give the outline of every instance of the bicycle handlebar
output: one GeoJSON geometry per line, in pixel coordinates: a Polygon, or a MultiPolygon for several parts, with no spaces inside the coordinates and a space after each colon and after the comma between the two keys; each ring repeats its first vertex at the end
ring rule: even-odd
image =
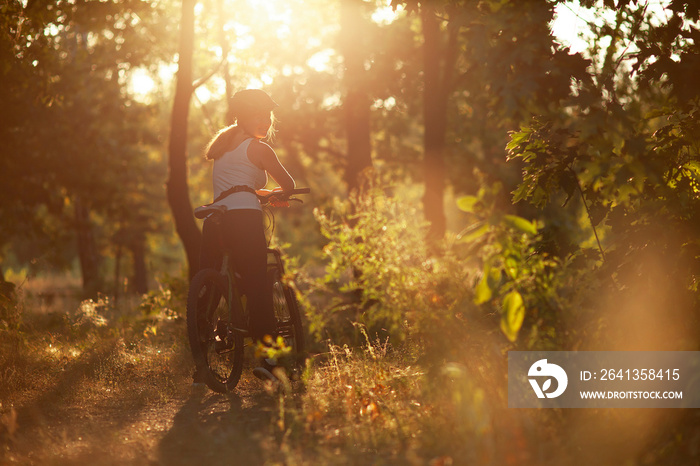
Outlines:
{"type": "Polygon", "coordinates": [[[269,203],[273,198],[285,201],[288,200],[292,200],[300,202],[304,202],[299,199],[291,197],[297,194],[307,194],[311,192],[310,188],[296,188],[290,191],[273,191],[268,194],[262,195],[257,195],[263,204],[269,203]]]}
{"type": "Polygon", "coordinates": [[[310,188],[296,188],[289,191],[272,191],[266,196],[262,196],[264,197],[268,197],[272,195],[286,195],[307,194],[311,192],[310,188]]]}

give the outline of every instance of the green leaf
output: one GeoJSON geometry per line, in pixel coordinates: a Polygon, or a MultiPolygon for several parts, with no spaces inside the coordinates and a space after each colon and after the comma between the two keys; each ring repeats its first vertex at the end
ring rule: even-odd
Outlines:
{"type": "Polygon", "coordinates": [[[512,342],[516,340],[525,316],[525,309],[522,297],[519,292],[514,290],[507,294],[503,300],[503,306],[500,325],[501,329],[507,338],[512,342]]]}
{"type": "Polygon", "coordinates": [[[458,236],[460,242],[470,242],[475,240],[487,233],[490,229],[490,225],[482,221],[474,224],[466,228],[458,236]]]}
{"type": "Polygon", "coordinates": [[[531,196],[530,184],[526,182],[522,182],[513,193],[513,198],[512,203],[516,203],[522,200],[526,199],[531,196]]]}
{"type": "Polygon", "coordinates": [[[516,279],[518,275],[518,262],[517,258],[513,255],[509,255],[504,261],[505,265],[505,270],[512,279],[516,279]]]}
{"type": "Polygon", "coordinates": [[[510,227],[528,234],[537,235],[537,228],[535,224],[521,217],[513,215],[504,215],[504,223],[510,227]]]}
{"type": "Polygon", "coordinates": [[[523,131],[519,132],[511,132],[511,141],[507,144],[506,149],[511,151],[517,147],[526,140],[530,133],[523,131]]]}
{"type": "Polygon", "coordinates": [[[461,197],[457,200],[457,205],[460,210],[471,213],[474,211],[474,205],[480,200],[476,196],[469,195],[461,197]]]}
{"type": "Polygon", "coordinates": [[[490,273],[491,266],[487,264],[484,269],[481,279],[475,288],[475,295],[474,302],[477,304],[482,304],[490,300],[492,296],[492,291],[490,287],[488,282],[490,273]]]}

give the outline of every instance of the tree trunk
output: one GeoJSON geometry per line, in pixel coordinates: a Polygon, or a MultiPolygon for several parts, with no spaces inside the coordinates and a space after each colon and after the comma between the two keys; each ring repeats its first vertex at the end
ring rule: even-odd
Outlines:
{"type": "Polygon", "coordinates": [[[196,224],[189,195],[187,165],[187,131],[190,100],[193,92],[192,79],[192,64],[194,33],[194,11],[196,0],[182,0],[181,26],[179,47],[178,70],[176,77],[176,87],[171,122],[171,131],[169,141],[169,168],[168,179],[166,183],[167,197],[174,219],[177,233],[183,244],[187,255],[189,277],[192,278],[198,269],[201,232],[196,224]]]}
{"type": "Polygon", "coordinates": [[[121,265],[121,260],[123,247],[121,243],[116,246],[117,248],[115,256],[114,279],[114,301],[115,305],[119,302],[120,296],[120,287],[121,265]]]}
{"type": "Polygon", "coordinates": [[[449,27],[449,39],[445,45],[440,27],[440,22],[433,7],[425,4],[421,9],[421,17],[423,37],[424,83],[423,109],[424,123],[424,158],[423,163],[425,186],[423,205],[425,218],[430,224],[427,240],[430,246],[435,246],[444,237],[446,230],[446,221],[443,196],[446,179],[444,154],[447,125],[447,112],[448,98],[453,85],[453,74],[456,58],[457,36],[457,27],[449,27]]]}
{"type": "Polygon", "coordinates": [[[93,296],[100,290],[101,286],[99,271],[99,257],[95,240],[94,234],[90,220],[90,212],[88,208],[78,196],[74,201],[74,216],[80,267],[81,271],[83,287],[83,291],[86,296],[93,296]]]}
{"type": "Polygon", "coordinates": [[[143,232],[139,232],[129,246],[131,252],[133,265],[132,290],[137,293],[142,295],[148,292],[148,278],[145,258],[146,256],[145,237],[143,232]]]}
{"type": "Polygon", "coordinates": [[[340,46],[343,54],[345,67],[344,78],[344,85],[346,92],[344,100],[344,112],[347,142],[347,154],[344,178],[347,184],[349,192],[362,187],[364,177],[362,173],[372,166],[370,135],[370,109],[371,101],[367,88],[367,79],[364,64],[366,48],[362,45],[366,30],[362,10],[363,0],[341,0],[341,21],[340,46]]]}
{"type": "Polygon", "coordinates": [[[235,94],[230,71],[230,65],[228,61],[230,50],[231,39],[227,35],[225,27],[226,9],[223,0],[217,0],[216,4],[218,16],[217,19],[218,40],[222,50],[222,54],[223,80],[224,78],[227,107],[225,118],[225,125],[232,125],[235,121],[231,107],[231,97],[235,94]]]}

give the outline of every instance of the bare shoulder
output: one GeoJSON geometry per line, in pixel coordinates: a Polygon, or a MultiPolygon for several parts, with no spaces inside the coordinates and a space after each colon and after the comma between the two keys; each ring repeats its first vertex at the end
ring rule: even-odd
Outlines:
{"type": "Polygon", "coordinates": [[[253,140],[248,147],[248,157],[250,161],[260,168],[267,169],[271,163],[277,159],[276,153],[274,151],[268,144],[258,140],[253,140]]]}
{"type": "Polygon", "coordinates": [[[274,156],[275,153],[271,146],[266,143],[259,140],[253,140],[250,145],[248,150],[249,154],[255,154],[253,155],[264,157],[274,156]]]}

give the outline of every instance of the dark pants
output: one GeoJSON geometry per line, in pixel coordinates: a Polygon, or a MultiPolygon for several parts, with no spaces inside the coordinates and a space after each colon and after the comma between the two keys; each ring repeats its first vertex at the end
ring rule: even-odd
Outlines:
{"type": "Polygon", "coordinates": [[[241,209],[226,211],[223,216],[220,228],[209,219],[204,221],[202,245],[200,259],[200,269],[209,268],[220,269],[223,257],[222,244],[230,253],[230,259],[234,265],[234,269],[242,278],[242,293],[247,296],[247,307],[250,311],[251,331],[253,338],[257,340],[266,335],[276,336],[276,322],[273,311],[272,284],[267,278],[267,247],[261,210],[241,209]],[[223,236],[221,238],[217,236],[220,232],[223,236]]]}

